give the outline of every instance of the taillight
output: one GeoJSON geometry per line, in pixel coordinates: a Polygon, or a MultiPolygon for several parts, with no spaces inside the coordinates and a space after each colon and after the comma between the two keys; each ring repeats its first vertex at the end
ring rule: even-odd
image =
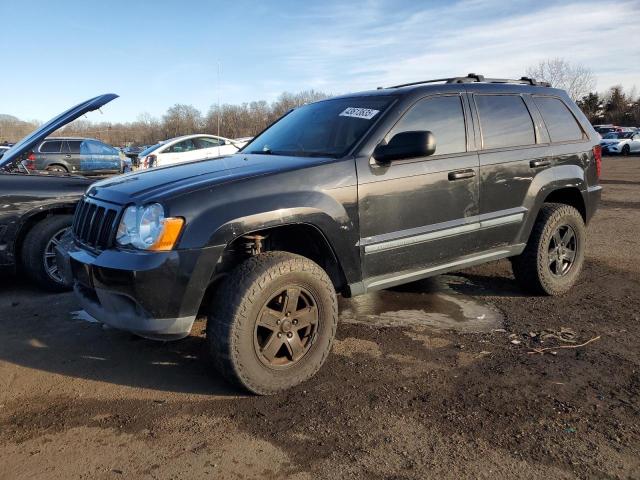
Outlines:
{"type": "Polygon", "coordinates": [[[36,158],[35,153],[31,152],[24,163],[24,165],[27,169],[31,170],[35,170],[35,166],[36,158]]]}
{"type": "Polygon", "coordinates": [[[595,161],[596,167],[596,172],[597,178],[600,178],[601,174],[602,162],[602,147],[599,145],[595,145],[593,148],[593,153],[595,161]]]}

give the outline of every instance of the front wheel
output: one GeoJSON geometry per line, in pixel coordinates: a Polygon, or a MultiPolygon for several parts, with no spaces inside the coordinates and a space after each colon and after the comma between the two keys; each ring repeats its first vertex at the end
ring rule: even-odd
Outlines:
{"type": "Polygon", "coordinates": [[[630,146],[628,145],[624,145],[621,151],[622,155],[624,156],[628,156],[630,153],[630,146]]]}
{"type": "Polygon", "coordinates": [[[22,245],[21,257],[23,267],[28,276],[42,287],[50,291],[59,292],[69,290],[69,286],[65,284],[57,264],[55,248],[70,227],[73,219],[73,215],[53,215],[38,222],[27,234],[22,245]]]}
{"type": "Polygon", "coordinates": [[[573,207],[565,204],[549,203],[543,205],[539,213],[525,249],[521,255],[511,258],[514,275],[518,281],[525,289],[534,293],[556,296],[566,293],[575,283],[581,271],[584,261],[586,241],[586,230],[582,215],[573,207]]]}
{"type": "Polygon", "coordinates": [[[331,281],[323,269],[307,258],[285,252],[268,252],[247,259],[234,270],[225,281],[212,303],[207,325],[207,340],[217,369],[228,380],[256,394],[274,394],[297,385],[313,376],[325,361],[331,348],[337,326],[338,312],[335,290],[331,281]]]}

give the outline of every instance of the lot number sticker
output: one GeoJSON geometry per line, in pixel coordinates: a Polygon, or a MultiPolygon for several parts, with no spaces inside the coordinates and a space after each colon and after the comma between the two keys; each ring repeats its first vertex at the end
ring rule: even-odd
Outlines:
{"type": "Polygon", "coordinates": [[[379,110],[363,108],[353,107],[348,107],[341,113],[338,115],[341,116],[359,118],[368,120],[372,119],[375,115],[379,113],[379,110]]]}

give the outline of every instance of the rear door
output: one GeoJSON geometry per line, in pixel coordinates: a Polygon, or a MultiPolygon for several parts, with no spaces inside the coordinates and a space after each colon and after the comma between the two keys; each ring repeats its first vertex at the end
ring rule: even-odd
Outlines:
{"type": "Polygon", "coordinates": [[[199,158],[215,158],[221,156],[221,146],[222,142],[218,139],[210,137],[199,137],[192,140],[199,150],[199,158]]]}
{"type": "Polygon", "coordinates": [[[63,152],[62,154],[63,141],[54,139],[50,140],[46,140],[40,145],[35,153],[36,157],[36,164],[35,168],[38,170],[44,170],[55,165],[67,167],[63,152]]]}
{"type": "Polygon", "coordinates": [[[458,93],[428,96],[412,105],[386,136],[388,142],[395,134],[408,131],[427,130],[435,134],[436,154],[427,157],[395,160],[387,165],[378,165],[372,158],[368,164],[358,163],[360,228],[366,288],[383,288],[419,276],[431,266],[440,265],[473,252],[477,249],[475,216],[478,210],[478,157],[472,141],[473,133],[469,119],[468,104],[464,95],[458,93]]]}
{"type": "Polygon", "coordinates": [[[548,139],[546,131],[539,127],[539,115],[529,98],[519,94],[485,93],[473,93],[472,98],[481,139],[480,164],[480,190],[479,217],[482,228],[479,233],[479,241],[482,249],[487,250],[503,246],[512,245],[517,237],[526,215],[525,198],[535,176],[550,166],[548,139]]]}
{"type": "Polygon", "coordinates": [[[80,148],[82,141],[80,140],[67,140],[63,146],[63,151],[68,162],[72,169],[72,171],[76,171],[80,170],[81,161],[80,148]]]}

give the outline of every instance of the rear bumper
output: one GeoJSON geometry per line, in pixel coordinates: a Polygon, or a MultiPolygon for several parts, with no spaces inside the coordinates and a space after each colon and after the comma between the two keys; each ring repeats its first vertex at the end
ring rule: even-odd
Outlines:
{"type": "Polygon", "coordinates": [[[178,339],[189,335],[222,248],[214,247],[195,250],[160,252],[147,252],[106,250],[96,256],[75,244],[68,252],[68,267],[76,295],[83,309],[100,321],[112,327],[128,331],[147,338],[162,340],[178,339]]]}
{"type": "Polygon", "coordinates": [[[584,194],[584,198],[586,209],[586,223],[588,224],[595,213],[599,205],[601,199],[602,191],[602,186],[596,185],[588,188],[584,194]]]}

